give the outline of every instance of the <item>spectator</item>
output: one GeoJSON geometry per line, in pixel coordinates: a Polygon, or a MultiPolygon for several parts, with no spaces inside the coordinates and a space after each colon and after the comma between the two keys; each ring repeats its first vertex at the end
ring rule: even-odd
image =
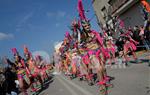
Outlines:
{"type": "Polygon", "coordinates": [[[140,37],[139,36],[140,31],[138,27],[139,26],[135,26],[133,30],[133,39],[137,41],[139,41],[140,37]]]}

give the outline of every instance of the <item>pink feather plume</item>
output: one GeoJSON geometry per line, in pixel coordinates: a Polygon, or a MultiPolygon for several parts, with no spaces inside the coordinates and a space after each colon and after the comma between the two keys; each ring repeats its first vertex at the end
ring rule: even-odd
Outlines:
{"type": "Polygon", "coordinates": [[[82,0],[78,0],[78,4],[77,8],[79,13],[80,19],[81,20],[86,20],[85,13],[84,15],[84,10],[82,2],[82,0]]]}
{"type": "Polygon", "coordinates": [[[13,54],[17,54],[17,49],[15,48],[13,48],[11,49],[13,54]]]}

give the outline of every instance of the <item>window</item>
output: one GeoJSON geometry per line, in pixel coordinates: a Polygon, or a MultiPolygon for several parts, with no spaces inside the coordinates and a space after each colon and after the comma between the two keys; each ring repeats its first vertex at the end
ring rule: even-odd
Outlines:
{"type": "Polygon", "coordinates": [[[101,10],[102,15],[104,19],[106,19],[107,13],[107,9],[106,11],[105,5],[101,10]]]}

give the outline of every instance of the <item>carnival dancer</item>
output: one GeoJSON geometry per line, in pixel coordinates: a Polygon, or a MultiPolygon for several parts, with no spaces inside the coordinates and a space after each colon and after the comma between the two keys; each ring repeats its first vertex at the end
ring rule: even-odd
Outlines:
{"type": "Polygon", "coordinates": [[[17,71],[17,75],[19,83],[19,87],[21,91],[23,94],[24,95],[28,95],[26,89],[27,91],[25,82],[28,83],[29,86],[30,83],[28,75],[30,74],[28,67],[27,69],[27,63],[26,65],[23,59],[19,54],[19,53],[16,48],[12,48],[12,51],[14,55],[15,62],[15,66],[17,71]]]}
{"type": "Polygon", "coordinates": [[[63,48],[61,50],[62,62],[64,66],[65,74],[66,75],[70,77],[71,73],[70,74],[71,69],[70,58],[71,60],[70,56],[70,52],[69,51],[70,45],[71,37],[69,33],[70,32],[66,32],[66,34],[64,40],[64,41],[61,48],[63,48]]]}
{"type": "Polygon", "coordinates": [[[46,66],[46,62],[42,59],[42,56],[38,55],[37,54],[35,61],[36,62],[35,66],[37,66],[40,71],[41,77],[43,84],[47,79],[48,81],[49,76],[48,78],[47,68],[48,69],[46,66]]]}
{"type": "MultiPolygon", "coordinates": [[[[81,22],[82,27],[83,29],[81,33],[81,43],[83,47],[82,48],[86,47],[85,48],[87,47],[86,44],[91,45],[87,43],[90,43],[88,41],[92,40],[90,39],[92,38],[88,36],[91,36],[87,33],[90,31],[90,25],[84,14],[82,2],[83,1],[79,0],[78,3],[78,9],[81,22]]],[[[92,76],[93,78],[92,74],[93,76],[91,65],[90,59],[88,53],[88,51],[86,51],[84,55],[85,56],[82,56],[83,63],[87,66],[86,67],[88,73],[87,78],[90,82],[89,83],[90,85],[94,84],[92,82],[92,76]]]]}
{"type": "Polygon", "coordinates": [[[77,63],[78,65],[76,55],[77,55],[76,50],[73,50],[71,54],[71,60],[70,58],[71,62],[71,66],[72,70],[71,69],[72,77],[73,78],[77,77],[77,72],[78,74],[77,67],[77,63]]]}
{"type": "Polygon", "coordinates": [[[111,66],[113,60],[113,63],[116,63],[115,54],[116,50],[115,45],[113,42],[113,38],[109,36],[110,37],[106,38],[105,45],[106,43],[106,49],[109,54],[109,59],[110,59],[109,63],[111,66]]]}
{"type": "Polygon", "coordinates": [[[43,87],[43,83],[41,78],[40,71],[35,64],[36,64],[36,63],[31,54],[28,50],[28,49],[25,45],[24,47],[24,55],[26,59],[26,62],[30,71],[31,77],[30,76],[31,85],[31,89],[34,95],[34,93],[38,93],[36,92],[38,91],[43,87]]]}
{"type": "Polygon", "coordinates": [[[138,61],[137,58],[135,51],[137,49],[136,45],[140,43],[134,40],[128,35],[129,36],[125,35],[120,35],[123,36],[124,36],[124,41],[123,39],[124,42],[123,51],[125,59],[126,65],[129,65],[127,64],[129,60],[129,58],[127,56],[128,53],[131,52],[135,60],[138,61]]]}
{"type": "Polygon", "coordinates": [[[65,55],[66,53],[66,63],[68,67],[68,75],[70,79],[73,79],[75,77],[76,73],[76,67],[74,62],[73,61],[73,53],[70,51],[66,51],[65,55]]]}
{"type": "MultiPolygon", "coordinates": [[[[83,5],[82,4],[82,0],[79,0],[78,3],[78,8],[79,14],[81,21],[81,23],[83,30],[82,32],[86,34],[86,38],[85,36],[86,39],[84,40],[86,44],[87,49],[88,48],[95,52],[96,51],[97,53],[97,49],[100,50],[105,57],[108,56],[108,55],[105,49],[104,48],[103,44],[103,40],[101,36],[100,37],[99,33],[93,30],[91,30],[91,27],[89,22],[85,16],[84,13],[83,5]],[[96,48],[95,49],[91,49],[92,48],[88,46],[93,46],[91,45],[95,45],[96,48]]],[[[108,77],[107,78],[106,74],[107,76],[105,68],[100,64],[102,62],[97,62],[91,63],[90,61],[90,65],[94,65],[99,67],[95,67],[97,70],[97,74],[100,75],[99,78],[99,82],[101,85],[100,89],[103,90],[103,86],[104,87],[108,86],[106,82],[108,77]]],[[[91,57],[89,56],[86,58],[88,59],[91,57]]],[[[87,54],[90,55],[90,54],[91,53],[87,54]]],[[[91,66],[87,67],[90,69],[89,67],[91,66]]]]}
{"type": "Polygon", "coordinates": [[[70,47],[74,47],[69,49],[74,52],[73,53],[72,60],[73,64],[76,63],[76,64],[74,67],[73,65],[73,69],[76,65],[76,69],[77,68],[78,68],[77,72],[77,76],[82,80],[83,78],[85,81],[87,74],[88,76],[87,72],[88,72],[86,65],[88,63],[84,61],[86,61],[85,56],[83,57],[82,55],[83,53],[82,51],[82,54],[81,55],[81,51],[79,50],[83,49],[80,47],[83,45],[84,41],[86,38],[86,34],[82,32],[81,33],[80,23],[79,19],[78,21],[75,19],[74,19],[71,24],[71,29],[73,33],[72,34],[72,39],[74,40],[70,47]],[[82,58],[80,57],[82,56],[82,58]]]}
{"type": "Polygon", "coordinates": [[[66,65],[65,66],[66,63],[65,58],[66,60],[65,49],[65,44],[64,41],[59,49],[61,60],[61,71],[64,73],[66,73],[67,69],[68,69],[66,65]]]}
{"type": "Polygon", "coordinates": [[[98,33],[98,32],[95,31],[90,29],[90,24],[88,24],[89,22],[85,23],[82,23],[82,25],[85,31],[86,30],[87,32],[89,37],[85,40],[87,41],[86,44],[87,42],[86,46],[89,50],[88,53],[88,57],[86,57],[90,59],[89,69],[92,67],[90,66],[95,66],[92,68],[95,68],[97,72],[99,82],[97,83],[101,85],[100,89],[103,93],[103,90],[105,93],[104,87],[106,86],[110,86],[109,82],[107,81],[109,81],[109,77],[107,75],[105,67],[106,58],[110,58],[108,56],[108,51],[107,53],[103,45],[103,40],[98,33]],[[100,57],[100,55],[97,54],[103,54],[101,55],[103,57],[100,57]],[[98,52],[100,53],[97,53],[98,52]]]}

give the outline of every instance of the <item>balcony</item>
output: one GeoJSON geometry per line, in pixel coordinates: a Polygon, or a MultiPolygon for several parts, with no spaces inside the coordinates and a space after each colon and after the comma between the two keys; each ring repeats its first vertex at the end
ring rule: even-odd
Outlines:
{"type": "Polygon", "coordinates": [[[115,13],[117,10],[118,9],[123,5],[128,2],[132,0],[111,0],[108,2],[110,5],[110,10],[111,14],[115,13]]]}

